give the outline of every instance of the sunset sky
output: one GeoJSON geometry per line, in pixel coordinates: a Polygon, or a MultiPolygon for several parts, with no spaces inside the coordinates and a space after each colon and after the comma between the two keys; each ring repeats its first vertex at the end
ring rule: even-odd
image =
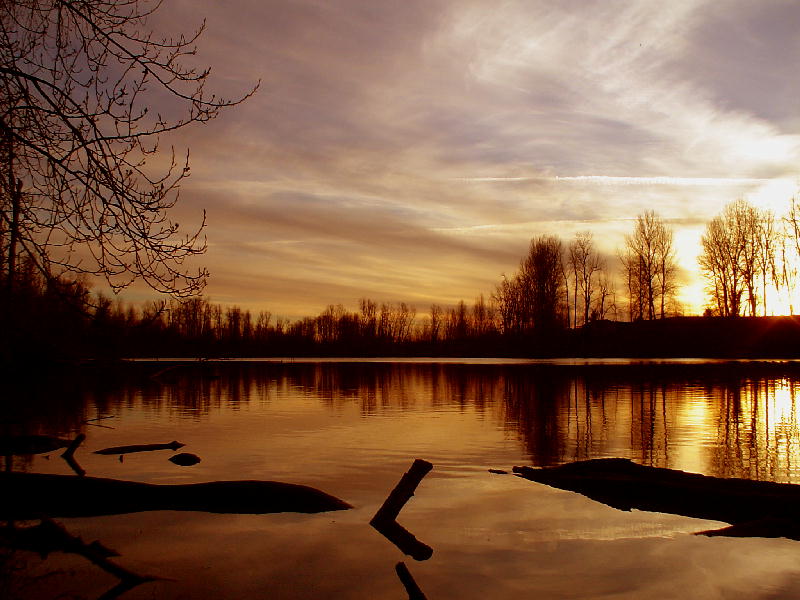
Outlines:
{"type": "Polygon", "coordinates": [[[192,177],[184,184],[176,219],[187,228],[208,210],[208,251],[203,260],[213,274],[206,292],[209,299],[291,318],[316,314],[332,302],[355,308],[359,297],[412,303],[424,314],[432,302],[447,305],[491,293],[503,273],[513,274],[532,236],[554,233],[569,241],[576,232],[589,230],[616,272],[616,253],[637,214],[653,208],[674,227],[679,251],[683,300],[689,313],[702,311],[702,287],[696,263],[701,229],[729,201],[742,197],[782,214],[800,182],[800,4],[794,0],[580,0],[499,2],[459,0],[354,1],[169,0],[150,23],[156,31],[189,32],[206,17],[207,29],[199,44],[198,63],[212,66],[211,89],[233,97],[262,80],[256,96],[209,124],[185,130],[167,140],[178,148],[191,148],[192,177]]]}

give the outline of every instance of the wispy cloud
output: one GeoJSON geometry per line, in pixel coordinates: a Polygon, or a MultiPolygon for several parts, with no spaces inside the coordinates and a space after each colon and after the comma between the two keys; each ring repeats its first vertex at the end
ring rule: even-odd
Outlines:
{"type": "Polygon", "coordinates": [[[587,176],[555,177],[555,181],[570,182],[590,182],[605,185],[659,185],[682,186],[726,186],[759,185],[772,180],[764,178],[720,178],[698,177],[672,177],[668,176],[650,177],[643,176],[637,177],[624,177],[600,175],[589,175],[587,176]]]}
{"type": "MultiPolygon", "coordinates": [[[[446,302],[490,290],[500,273],[513,271],[531,236],[554,232],[566,238],[588,228],[611,257],[634,216],[650,207],[693,233],[680,237],[690,244],[701,224],[738,196],[750,197],[777,210],[796,186],[800,156],[800,119],[795,108],[800,89],[791,57],[800,52],[796,30],[800,9],[796,2],[743,2],[736,0],[610,0],[602,2],[526,0],[487,3],[482,0],[411,0],[401,3],[253,0],[237,2],[237,10],[211,0],[174,0],[160,10],[166,30],[184,30],[198,14],[208,18],[208,30],[200,44],[199,64],[212,64],[223,92],[233,96],[261,78],[260,94],[207,126],[182,133],[170,141],[192,147],[192,177],[183,188],[182,215],[209,209],[211,296],[294,315],[316,311],[331,302],[353,303],[361,290],[380,299],[446,302]]],[[[683,267],[688,281],[698,273],[689,251],[683,267]]]]}
{"type": "Polygon", "coordinates": [[[602,185],[639,185],[702,186],[748,186],[766,184],[775,180],[767,178],[731,178],[709,177],[635,176],[583,175],[577,176],[525,177],[467,177],[459,178],[460,181],[487,182],[518,182],[537,181],[591,183],[602,185]]]}

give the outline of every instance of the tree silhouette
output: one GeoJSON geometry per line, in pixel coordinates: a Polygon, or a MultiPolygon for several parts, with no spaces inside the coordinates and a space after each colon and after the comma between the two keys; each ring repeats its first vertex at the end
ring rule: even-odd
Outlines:
{"type": "Polygon", "coordinates": [[[647,211],[637,217],[633,232],[625,237],[625,247],[620,256],[623,264],[628,289],[631,320],[662,318],[666,316],[667,307],[675,292],[676,284],[676,271],[675,252],[673,246],[673,232],[654,211],[647,211]]]}
{"type": "Polygon", "coordinates": [[[590,231],[576,233],[574,240],[568,245],[568,262],[574,278],[573,326],[578,327],[578,296],[579,290],[581,295],[580,299],[582,308],[582,324],[588,323],[597,285],[597,275],[603,268],[602,260],[594,248],[593,236],[590,231]]]}
{"type": "Polygon", "coordinates": [[[776,276],[775,256],[776,238],[773,213],[759,210],[743,199],[739,199],[728,204],[721,214],[708,223],[705,234],[701,237],[702,251],[698,261],[708,284],[708,289],[717,313],[722,316],[738,316],[748,311],[751,316],[756,316],[759,301],[763,303],[766,312],[766,289],[768,280],[776,276]],[[763,296],[759,299],[759,277],[763,296]]]}
{"type": "Polygon", "coordinates": [[[222,99],[204,90],[210,71],[190,66],[203,25],[190,36],[159,36],[148,29],[148,20],[160,4],[137,0],[11,0],[0,3],[0,161],[4,273],[12,286],[20,254],[25,253],[45,276],[83,273],[103,276],[115,292],[140,277],[155,290],[183,298],[201,291],[207,275],[206,270],[190,271],[184,261],[206,249],[200,236],[206,217],[197,230],[182,236],[168,213],[178,199],[178,185],[189,174],[188,155],[180,160],[173,151],[159,156],[159,135],[215,118],[222,108],[239,103],[256,89],[236,99],[222,99]]]}

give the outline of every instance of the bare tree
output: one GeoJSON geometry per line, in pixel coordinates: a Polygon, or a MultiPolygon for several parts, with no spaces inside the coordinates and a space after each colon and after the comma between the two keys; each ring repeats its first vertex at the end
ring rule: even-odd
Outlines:
{"type": "Polygon", "coordinates": [[[742,291],[738,258],[735,249],[730,246],[730,239],[727,234],[725,224],[722,217],[717,216],[707,224],[705,234],[701,237],[702,252],[698,260],[701,270],[708,283],[707,288],[716,307],[716,312],[721,316],[739,316],[742,291]]]}
{"type": "Polygon", "coordinates": [[[800,207],[798,204],[797,198],[793,197],[790,202],[789,212],[784,220],[788,226],[789,230],[788,235],[794,245],[795,250],[797,255],[800,255],[800,207]]]}
{"type": "Polygon", "coordinates": [[[789,221],[795,211],[793,198],[789,216],[784,218],[784,234],[778,237],[778,247],[780,258],[776,282],[775,281],[776,290],[784,289],[789,300],[789,306],[790,314],[794,314],[794,307],[793,300],[797,285],[798,273],[796,256],[798,254],[792,250],[796,243],[789,239],[795,236],[794,228],[789,221]]]}
{"type": "Polygon", "coordinates": [[[667,306],[674,303],[677,289],[677,281],[676,277],[677,267],[673,245],[674,239],[673,231],[661,221],[653,228],[656,257],[656,268],[658,291],[658,295],[660,302],[659,315],[663,320],[667,313],[667,306]]]}
{"type": "Polygon", "coordinates": [[[776,254],[779,243],[778,239],[779,234],[776,228],[775,217],[771,211],[762,211],[758,222],[757,239],[758,244],[757,253],[758,266],[762,287],[762,303],[764,316],[768,315],[767,290],[771,281],[775,285],[777,292],[779,279],[776,254]]]}
{"type": "Polygon", "coordinates": [[[521,289],[521,298],[523,322],[527,321],[528,325],[541,330],[564,325],[564,308],[567,302],[566,293],[563,283],[564,279],[563,252],[561,240],[554,236],[543,236],[532,239],[528,255],[522,262],[518,276],[521,289]]]}
{"type": "Polygon", "coordinates": [[[616,317],[616,292],[613,280],[605,270],[601,270],[597,283],[597,294],[592,312],[592,318],[599,320],[605,319],[609,316],[616,317]]]}
{"type": "Polygon", "coordinates": [[[747,294],[747,302],[750,315],[754,317],[757,313],[758,297],[758,287],[757,280],[759,269],[759,254],[760,246],[758,238],[760,233],[760,211],[742,199],[732,203],[734,210],[737,214],[734,222],[741,230],[738,235],[742,243],[741,260],[742,258],[741,269],[747,294]]]}
{"type": "Polygon", "coordinates": [[[528,254],[521,262],[518,272],[510,279],[504,275],[493,296],[499,314],[500,328],[503,333],[522,333],[534,330],[546,330],[569,325],[569,300],[566,284],[567,278],[564,264],[563,247],[560,239],[555,236],[541,236],[531,241],[528,254]]]}
{"type": "Polygon", "coordinates": [[[255,337],[260,341],[265,341],[268,339],[270,331],[270,324],[272,317],[272,312],[263,310],[258,312],[255,328],[255,337]]]}
{"type": "Polygon", "coordinates": [[[629,320],[634,321],[644,319],[646,314],[644,294],[645,287],[642,283],[641,266],[641,261],[637,254],[627,246],[619,255],[625,276],[625,280],[628,299],[628,306],[629,320]]]}
{"type": "Polygon", "coordinates": [[[568,248],[568,262],[574,277],[573,327],[578,327],[578,291],[581,291],[581,306],[584,324],[588,323],[596,287],[597,274],[602,268],[602,260],[594,247],[593,236],[589,231],[577,233],[568,248]]]}
{"type": "Polygon", "coordinates": [[[469,336],[470,322],[469,313],[465,302],[462,299],[456,306],[448,310],[447,319],[445,326],[446,332],[446,338],[450,340],[463,340],[469,336]]]}
{"type": "Polygon", "coordinates": [[[395,309],[395,314],[394,318],[395,324],[395,341],[400,342],[405,342],[409,340],[414,329],[414,324],[416,317],[416,307],[409,305],[402,301],[395,309]]]}
{"type": "Polygon", "coordinates": [[[676,267],[672,231],[654,211],[647,211],[637,217],[633,233],[625,237],[625,249],[619,254],[626,276],[631,320],[644,319],[665,318],[671,298],[676,290],[676,267]]]}
{"type": "Polygon", "coordinates": [[[798,260],[800,256],[800,203],[795,196],[790,201],[789,212],[783,219],[786,232],[780,243],[781,257],[781,268],[780,279],[787,292],[790,299],[790,312],[794,315],[794,306],[791,302],[794,298],[798,280],[798,260]]]}
{"type": "Polygon", "coordinates": [[[189,174],[188,155],[180,160],[173,151],[155,161],[161,134],[215,118],[222,108],[236,104],[249,95],[232,100],[210,95],[204,88],[210,72],[190,66],[203,25],[190,36],[158,36],[147,28],[148,19],[160,5],[146,0],[8,0],[0,3],[0,199],[4,238],[4,270],[11,285],[21,251],[47,276],[77,272],[103,276],[116,292],[140,277],[155,290],[180,297],[196,294],[203,288],[207,273],[203,268],[193,273],[184,262],[206,248],[200,235],[206,216],[198,229],[183,236],[167,214],[177,201],[179,183],[189,174]]]}
{"type": "MultiPolygon", "coordinates": [[[[567,250],[567,262],[571,273],[573,277],[572,296],[572,327],[577,329],[578,323],[578,295],[580,267],[581,258],[578,243],[577,234],[576,239],[569,243],[567,250]]],[[[567,298],[569,299],[569,290],[567,286],[567,298]]],[[[569,310],[569,300],[566,308],[569,310]]],[[[569,323],[569,313],[567,319],[569,323]]]]}
{"type": "Polygon", "coordinates": [[[484,298],[483,294],[480,294],[473,305],[471,313],[472,321],[472,336],[483,336],[489,331],[490,325],[490,320],[489,309],[484,298]]]}
{"type": "Polygon", "coordinates": [[[360,307],[359,324],[361,336],[368,339],[372,339],[376,337],[377,333],[377,302],[363,297],[359,302],[360,307]]]}
{"type": "Polygon", "coordinates": [[[521,329],[519,292],[520,290],[516,276],[510,279],[503,273],[500,284],[498,284],[492,297],[497,304],[500,318],[500,328],[502,333],[507,334],[514,332],[518,333],[521,329]]]}
{"type": "MultiPolygon", "coordinates": [[[[770,272],[775,272],[775,244],[773,218],[770,213],[758,210],[742,198],[727,204],[721,215],[714,218],[706,227],[706,233],[701,237],[702,248],[699,263],[708,283],[708,289],[716,306],[717,313],[723,316],[739,316],[747,309],[752,316],[756,315],[759,301],[758,290],[758,277],[762,277],[762,289],[766,290],[766,279],[770,272]]],[[[766,297],[763,301],[766,311],[766,297]]]]}
{"type": "Polygon", "coordinates": [[[443,311],[441,306],[437,304],[432,304],[430,308],[430,326],[429,337],[430,341],[434,343],[438,342],[441,334],[443,315],[443,311]]]}

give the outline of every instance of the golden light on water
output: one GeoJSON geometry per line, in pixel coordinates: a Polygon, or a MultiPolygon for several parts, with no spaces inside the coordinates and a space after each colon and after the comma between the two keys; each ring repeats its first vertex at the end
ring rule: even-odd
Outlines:
{"type": "MultiPolygon", "coordinates": [[[[355,597],[395,597],[399,588],[390,565],[397,563],[396,550],[366,524],[415,456],[436,465],[404,512],[402,522],[436,549],[428,573],[415,563],[426,591],[440,596],[518,598],[521,590],[557,597],[608,598],[622,580],[637,598],[661,599],[682,580],[681,597],[718,598],[735,567],[742,597],[759,597],[764,581],[796,572],[796,551],[788,540],[706,538],[689,534],[724,524],[662,513],[617,510],[581,495],[486,471],[490,468],[510,470],[512,465],[546,466],[593,458],[622,457],[639,464],[692,471],[714,476],[800,483],[800,387],[794,365],[681,361],[533,364],[499,360],[464,363],[340,361],[336,362],[223,363],[175,369],[170,380],[130,380],[97,396],[75,388],[33,397],[44,405],[24,414],[31,430],[82,430],[87,436],[76,457],[90,475],[159,483],[261,478],[310,485],[349,501],[356,509],[333,518],[152,512],[70,523],[81,536],[124,548],[122,564],[147,565],[164,579],[152,584],[158,598],[197,596],[221,587],[224,598],[249,598],[256,587],[274,598],[340,596],[341,589],[356,589],[355,597]],[[178,439],[204,460],[187,471],[154,452],[126,456],[124,463],[93,451],[128,440],[178,439]],[[87,426],[86,416],[114,415],[113,428],[87,426]],[[491,588],[464,579],[475,571],[476,556],[491,588]],[[438,588],[430,573],[442,573],[438,588]],[[579,581],[562,574],[582,574],[579,581]]],[[[63,461],[38,457],[16,467],[44,473],[64,473],[63,461]]],[[[94,586],[91,563],[63,579],[94,586]]]]}
{"type": "Polygon", "coordinates": [[[764,400],[767,408],[766,420],[768,426],[772,428],[781,427],[796,427],[798,419],[797,391],[794,385],[784,379],[778,380],[770,390],[766,391],[764,400]]]}

